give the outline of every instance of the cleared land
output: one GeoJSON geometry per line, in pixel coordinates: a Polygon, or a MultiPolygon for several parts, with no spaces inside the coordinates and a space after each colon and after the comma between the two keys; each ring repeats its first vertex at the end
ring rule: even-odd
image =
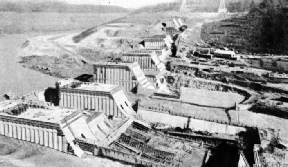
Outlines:
{"type": "Polygon", "coordinates": [[[182,87],[181,90],[181,98],[180,98],[182,101],[198,105],[226,108],[229,108],[235,106],[235,103],[238,102],[238,103],[245,99],[244,98],[244,97],[236,93],[229,92],[225,92],[211,91],[203,89],[189,88],[182,87]]]}

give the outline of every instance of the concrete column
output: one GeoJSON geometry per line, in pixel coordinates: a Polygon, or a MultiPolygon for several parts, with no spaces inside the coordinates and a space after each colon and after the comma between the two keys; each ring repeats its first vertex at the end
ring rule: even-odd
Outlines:
{"type": "Polygon", "coordinates": [[[65,107],[68,107],[68,93],[65,93],[65,107]]]}
{"type": "Polygon", "coordinates": [[[94,110],[95,110],[95,98],[93,93],[91,96],[91,109],[94,110]]]}
{"type": "Polygon", "coordinates": [[[79,95],[78,93],[74,96],[76,96],[76,109],[79,109],[80,108],[80,104],[79,95]]]}
{"type": "Polygon", "coordinates": [[[30,143],[31,139],[31,134],[30,136],[31,132],[31,127],[30,126],[26,126],[26,141],[29,141],[30,143]]]}
{"type": "Polygon", "coordinates": [[[81,106],[80,103],[81,105],[80,98],[80,93],[77,93],[77,109],[80,109],[81,107],[81,106]]]}
{"type": "Polygon", "coordinates": [[[113,115],[113,106],[111,104],[111,100],[108,96],[107,99],[107,104],[109,112],[109,115],[113,115]]]}
{"type": "Polygon", "coordinates": [[[109,83],[112,84],[115,77],[115,68],[111,68],[111,73],[112,71],[111,75],[112,74],[110,78],[107,79],[111,82],[109,83]]]}
{"type": "Polygon", "coordinates": [[[12,137],[13,137],[13,127],[11,122],[8,123],[9,129],[9,135],[7,136],[12,137]]]}
{"type": "Polygon", "coordinates": [[[80,107],[81,105],[80,110],[83,110],[84,108],[84,102],[83,97],[84,99],[83,94],[81,91],[80,98],[80,107]]]}
{"type": "Polygon", "coordinates": [[[107,98],[105,97],[103,97],[103,111],[107,114],[109,114],[109,110],[107,110],[107,104],[108,106],[107,102],[107,98]]]}
{"type": "Polygon", "coordinates": [[[57,130],[53,129],[52,131],[53,135],[53,146],[54,144],[53,148],[56,150],[58,150],[58,141],[57,130]]]}
{"type": "Polygon", "coordinates": [[[53,140],[53,136],[54,138],[53,134],[53,130],[51,129],[50,128],[48,132],[49,140],[49,147],[52,148],[54,147],[53,140]]]}
{"type": "Polygon", "coordinates": [[[70,93],[69,96],[69,101],[70,99],[69,104],[70,102],[69,107],[72,108],[73,108],[73,93],[70,93]]]}
{"type": "Polygon", "coordinates": [[[67,107],[70,108],[71,106],[71,94],[69,92],[67,95],[67,107]]]}
{"type": "Polygon", "coordinates": [[[4,135],[4,127],[3,123],[5,122],[1,121],[0,122],[0,135],[4,135]]]}
{"type": "Polygon", "coordinates": [[[117,113],[116,115],[115,110],[113,103],[114,101],[110,98],[109,97],[109,101],[110,105],[109,103],[110,109],[114,116],[115,115],[116,117],[117,113]]]}
{"type": "Polygon", "coordinates": [[[93,101],[94,105],[92,106],[94,106],[94,110],[97,111],[98,103],[97,99],[98,101],[98,97],[93,94],[94,96],[93,97],[93,101]]]}
{"type": "Polygon", "coordinates": [[[17,124],[13,123],[13,133],[12,137],[15,138],[17,138],[17,124]]]}
{"type": "Polygon", "coordinates": [[[9,136],[9,127],[8,122],[6,122],[4,123],[5,131],[5,136],[9,136]]]}
{"type": "Polygon", "coordinates": [[[67,146],[68,146],[67,142],[65,138],[65,136],[62,137],[63,147],[63,152],[65,152],[66,154],[67,150],[67,146]]]}
{"type": "Polygon", "coordinates": [[[84,106],[83,104],[83,109],[86,109],[87,107],[87,96],[86,91],[83,95],[83,102],[84,106]]]}
{"type": "Polygon", "coordinates": [[[98,99],[99,105],[99,111],[103,111],[103,105],[102,107],[103,103],[103,97],[101,96],[99,96],[99,101],[98,99]]]}
{"type": "Polygon", "coordinates": [[[101,105],[99,106],[101,106],[101,110],[104,111],[104,98],[105,97],[101,96],[101,100],[100,101],[101,105]]]}
{"type": "Polygon", "coordinates": [[[61,106],[63,106],[64,108],[65,104],[65,93],[61,92],[61,106]]]}
{"type": "Polygon", "coordinates": [[[62,144],[63,140],[62,142],[62,136],[58,136],[58,150],[61,151],[63,150],[63,142],[62,144]]]}
{"type": "Polygon", "coordinates": [[[35,129],[35,142],[36,144],[40,144],[40,135],[39,131],[40,131],[39,127],[35,127],[34,131],[35,129]]]}
{"type": "Polygon", "coordinates": [[[49,134],[48,129],[43,129],[44,137],[44,146],[47,147],[49,146],[49,134]]]}
{"type": "Polygon", "coordinates": [[[83,110],[87,108],[86,104],[87,106],[87,98],[86,93],[83,93],[83,110]]]}
{"type": "Polygon", "coordinates": [[[75,109],[79,108],[78,107],[78,93],[75,93],[74,96],[75,109]]]}
{"type": "Polygon", "coordinates": [[[22,138],[20,139],[25,140],[26,140],[26,129],[25,125],[21,125],[22,133],[22,138]]]}
{"type": "Polygon", "coordinates": [[[84,108],[87,109],[88,107],[88,96],[86,92],[85,91],[84,98],[84,108]]]}
{"type": "Polygon", "coordinates": [[[111,69],[107,68],[106,71],[106,76],[109,80],[111,77],[111,69]]]}
{"type": "Polygon", "coordinates": [[[22,134],[22,129],[18,123],[17,128],[17,139],[21,140],[22,136],[21,138],[22,134]]]}
{"type": "Polygon", "coordinates": [[[31,126],[30,131],[30,141],[34,143],[35,141],[35,128],[31,126]]]}
{"type": "Polygon", "coordinates": [[[61,93],[60,106],[64,106],[64,105],[63,101],[64,97],[63,93],[61,93]]]}
{"type": "Polygon", "coordinates": [[[75,92],[73,95],[73,108],[77,109],[77,94],[75,92]]]}
{"type": "Polygon", "coordinates": [[[73,108],[73,93],[70,93],[70,107],[73,108]]]}
{"type": "Polygon", "coordinates": [[[44,145],[44,132],[43,128],[39,128],[39,143],[40,145],[44,145]]]}
{"type": "Polygon", "coordinates": [[[91,95],[89,94],[87,96],[88,98],[87,103],[87,107],[90,111],[91,107],[91,95]]]}
{"type": "Polygon", "coordinates": [[[63,97],[62,100],[63,98],[63,106],[66,107],[66,99],[67,101],[66,97],[66,93],[62,93],[63,97]]]}

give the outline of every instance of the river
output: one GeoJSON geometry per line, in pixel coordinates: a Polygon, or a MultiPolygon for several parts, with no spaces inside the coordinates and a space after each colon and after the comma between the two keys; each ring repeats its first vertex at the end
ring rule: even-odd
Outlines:
{"type": "Polygon", "coordinates": [[[29,38],[42,34],[18,34],[16,35],[0,35],[0,99],[3,100],[3,95],[6,93],[13,93],[16,95],[20,95],[28,93],[35,90],[40,90],[47,87],[56,85],[54,84],[58,79],[54,77],[49,76],[36,71],[24,68],[18,63],[20,60],[18,53],[21,49],[22,44],[29,38]]]}

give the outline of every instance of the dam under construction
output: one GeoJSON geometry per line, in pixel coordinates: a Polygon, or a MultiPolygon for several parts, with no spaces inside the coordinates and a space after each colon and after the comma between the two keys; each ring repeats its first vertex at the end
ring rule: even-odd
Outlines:
{"type": "Polygon", "coordinates": [[[60,79],[55,83],[55,87],[50,87],[44,90],[13,98],[7,94],[4,101],[0,102],[0,135],[42,146],[81,158],[94,157],[106,158],[120,162],[125,165],[138,166],[160,167],[164,166],[177,167],[201,166],[206,167],[256,167],[288,165],[288,153],[286,148],[288,139],[288,133],[286,129],[288,122],[286,118],[281,117],[281,106],[286,106],[285,97],[276,97],[272,99],[267,94],[274,92],[281,94],[286,91],[274,88],[270,88],[260,79],[271,76],[271,71],[264,70],[243,65],[242,60],[235,52],[227,49],[209,51],[209,58],[203,59],[197,49],[191,50],[184,41],[188,26],[182,18],[177,17],[157,23],[162,29],[161,34],[143,38],[136,49],[126,51],[116,59],[111,59],[107,61],[87,61],[79,56],[79,62],[91,66],[91,71],[81,77],[60,79]],[[255,108],[255,104],[261,104],[265,102],[277,103],[277,113],[255,108]],[[283,99],[280,103],[276,98],[283,99]],[[217,51],[222,54],[217,56],[217,51]]]}

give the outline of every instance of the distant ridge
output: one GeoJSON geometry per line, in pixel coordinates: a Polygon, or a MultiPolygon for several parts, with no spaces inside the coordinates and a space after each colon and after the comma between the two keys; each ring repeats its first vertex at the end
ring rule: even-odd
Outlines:
{"type": "MultiPolygon", "coordinates": [[[[287,4],[288,0],[226,0],[226,7],[229,13],[230,12],[241,12],[249,10],[250,7],[252,3],[257,4],[259,4],[263,2],[263,1],[267,1],[274,4],[275,5],[283,4],[287,4]]],[[[133,14],[146,13],[165,12],[170,11],[174,11],[178,12],[180,11],[180,7],[182,3],[182,0],[175,0],[174,2],[168,3],[162,3],[155,5],[147,6],[137,9],[132,12],[133,14]]],[[[197,1],[197,3],[192,0],[187,0],[187,3],[189,3],[191,12],[217,12],[219,7],[220,1],[221,0],[203,0],[197,1]]]]}
{"type": "Polygon", "coordinates": [[[49,12],[68,13],[126,13],[130,11],[130,10],[123,8],[124,7],[105,5],[79,5],[69,4],[64,2],[48,1],[50,0],[46,1],[16,1],[1,1],[0,4],[0,12],[20,12],[24,13],[37,12],[49,12]]]}

